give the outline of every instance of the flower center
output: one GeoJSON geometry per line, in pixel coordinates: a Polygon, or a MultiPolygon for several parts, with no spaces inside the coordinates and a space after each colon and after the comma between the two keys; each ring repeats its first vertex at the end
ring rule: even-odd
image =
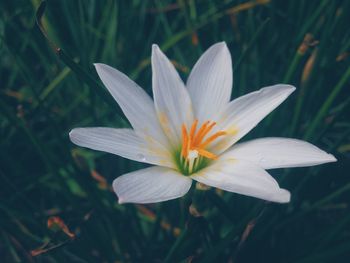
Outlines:
{"type": "Polygon", "coordinates": [[[208,136],[211,131],[217,122],[207,121],[197,130],[198,120],[195,120],[192,125],[189,131],[187,129],[185,124],[182,125],[182,146],[180,156],[180,168],[183,173],[187,175],[191,174],[196,171],[202,168],[208,161],[217,159],[217,155],[210,152],[206,149],[213,141],[222,136],[228,134],[224,131],[219,131],[215,133],[210,136],[208,136]]]}

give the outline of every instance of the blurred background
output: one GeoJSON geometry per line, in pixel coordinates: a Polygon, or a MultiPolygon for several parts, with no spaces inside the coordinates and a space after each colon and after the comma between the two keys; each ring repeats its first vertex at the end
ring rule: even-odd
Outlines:
{"type": "Polygon", "coordinates": [[[302,0],[298,1],[270,0],[241,1],[180,0],[176,1],[50,0],[38,10],[41,0],[1,0],[0,5],[0,262],[304,262],[350,262],[350,189],[349,160],[350,142],[349,97],[350,1],[332,0],[302,0]],[[189,199],[184,198],[153,205],[118,205],[116,196],[111,190],[111,183],[117,176],[146,166],[117,156],[77,147],[69,141],[68,134],[72,128],[91,126],[129,127],[127,120],[99,80],[92,64],[98,62],[109,64],[132,78],[150,94],[151,78],[150,56],[152,43],[157,43],[172,61],[184,79],[200,55],[211,45],[219,41],[226,41],[233,57],[233,98],[275,83],[288,83],[297,86],[296,92],[242,140],[267,136],[292,137],[306,140],[335,155],[339,162],[309,168],[281,169],[270,171],[283,187],[292,191],[292,202],[284,205],[267,203],[262,200],[214,190],[195,191],[190,214],[188,210],[189,199]],[[42,32],[36,23],[36,15],[41,21],[42,32]]]}

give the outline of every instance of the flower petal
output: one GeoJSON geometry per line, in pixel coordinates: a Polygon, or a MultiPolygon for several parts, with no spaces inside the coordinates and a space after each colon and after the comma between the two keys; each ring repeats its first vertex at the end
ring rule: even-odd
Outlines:
{"type": "Polygon", "coordinates": [[[137,134],[145,138],[151,137],[156,138],[157,142],[165,146],[169,145],[167,139],[159,124],[153,101],[147,93],[133,81],[124,74],[117,70],[105,64],[94,64],[97,72],[103,83],[117,102],[133,127],[137,134]]]}
{"type": "Polygon", "coordinates": [[[273,202],[286,203],[290,201],[290,194],[287,190],[279,188],[279,186],[275,179],[271,176],[263,169],[251,163],[239,160],[228,159],[224,160],[220,160],[208,167],[191,176],[192,179],[207,185],[219,188],[224,190],[258,198],[273,202]]]}
{"type": "Polygon", "coordinates": [[[228,104],[218,118],[218,125],[217,129],[225,130],[228,134],[227,136],[223,136],[221,140],[218,140],[217,144],[212,147],[214,152],[220,153],[224,151],[229,147],[236,142],[246,134],[253,128],[267,115],[283,102],[295,89],[295,87],[289,85],[280,84],[268,87],[267,87],[240,97],[234,100],[228,104]]]}
{"type": "Polygon", "coordinates": [[[230,53],[225,42],[220,42],[210,47],[200,58],[195,65],[191,72],[187,82],[187,86],[192,102],[195,115],[201,123],[210,119],[213,113],[219,112],[230,100],[232,88],[232,62],[230,53]]]}
{"type": "Polygon", "coordinates": [[[311,166],[330,162],[334,162],[337,160],[334,156],[323,151],[317,147],[307,142],[295,139],[283,138],[260,138],[262,139],[257,139],[235,145],[221,157],[224,158],[231,158],[249,161],[254,163],[265,169],[311,166]]]}
{"type": "Polygon", "coordinates": [[[173,170],[161,167],[151,167],[126,174],[121,176],[114,180],[113,184],[113,188],[119,199],[119,203],[152,203],[164,201],[181,197],[187,193],[191,186],[192,180],[188,177],[184,176],[173,170]]]}
{"type": "Polygon", "coordinates": [[[180,77],[172,64],[162,52],[157,45],[152,45],[152,74],[153,92],[155,104],[159,120],[164,131],[172,143],[176,146],[180,145],[181,135],[181,128],[182,124],[186,124],[188,128],[193,120],[192,104],[188,93],[180,77]]]}
{"type": "Polygon", "coordinates": [[[170,153],[164,148],[157,148],[158,144],[148,144],[144,142],[144,140],[137,136],[135,132],[131,129],[120,129],[96,127],[94,128],[77,128],[72,130],[69,135],[72,142],[80,146],[92,149],[106,152],[114,154],[133,160],[141,162],[159,165],[173,168],[174,166],[170,153]]]}

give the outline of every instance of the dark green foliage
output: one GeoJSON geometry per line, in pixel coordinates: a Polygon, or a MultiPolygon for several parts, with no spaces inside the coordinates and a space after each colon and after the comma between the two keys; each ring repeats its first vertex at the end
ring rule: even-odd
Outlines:
{"type": "Polygon", "coordinates": [[[35,22],[36,11],[40,4],[39,0],[3,0],[0,4],[0,136],[0,262],[165,262],[300,262],[350,262],[349,168],[350,134],[349,108],[350,66],[349,60],[350,44],[349,18],[350,14],[350,1],[324,0],[218,1],[196,0],[163,1],[49,0],[41,20],[48,37],[42,34],[35,22]],[[286,205],[270,204],[257,199],[212,190],[206,191],[194,190],[183,198],[155,205],[118,205],[116,196],[110,189],[110,184],[116,176],[145,167],[141,164],[115,156],[76,147],[69,141],[68,134],[72,128],[90,126],[125,127],[130,125],[98,79],[92,63],[101,62],[115,67],[132,78],[149,93],[151,92],[151,70],[150,65],[151,43],[157,43],[174,62],[183,77],[187,77],[190,69],[206,48],[218,41],[226,41],[232,54],[234,66],[234,98],[265,86],[283,82],[295,85],[298,90],[244,139],[272,136],[283,136],[305,139],[338,157],[338,162],[311,168],[283,169],[271,171],[283,187],[292,191],[292,202],[286,205]],[[58,215],[76,236],[72,239],[62,232],[47,227],[47,219],[58,215]],[[31,251],[45,245],[47,251],[31,257],[31,251]]]}

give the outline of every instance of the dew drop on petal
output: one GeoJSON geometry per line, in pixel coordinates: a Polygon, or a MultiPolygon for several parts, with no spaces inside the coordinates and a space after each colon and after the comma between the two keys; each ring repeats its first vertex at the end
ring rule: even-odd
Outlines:
{"type": "Polygon", "coordinates": [[[146,161],[146,157],[142,154],[138,153],[140,154],[137,154],[137,158],[142,161],[146,161]]]}

